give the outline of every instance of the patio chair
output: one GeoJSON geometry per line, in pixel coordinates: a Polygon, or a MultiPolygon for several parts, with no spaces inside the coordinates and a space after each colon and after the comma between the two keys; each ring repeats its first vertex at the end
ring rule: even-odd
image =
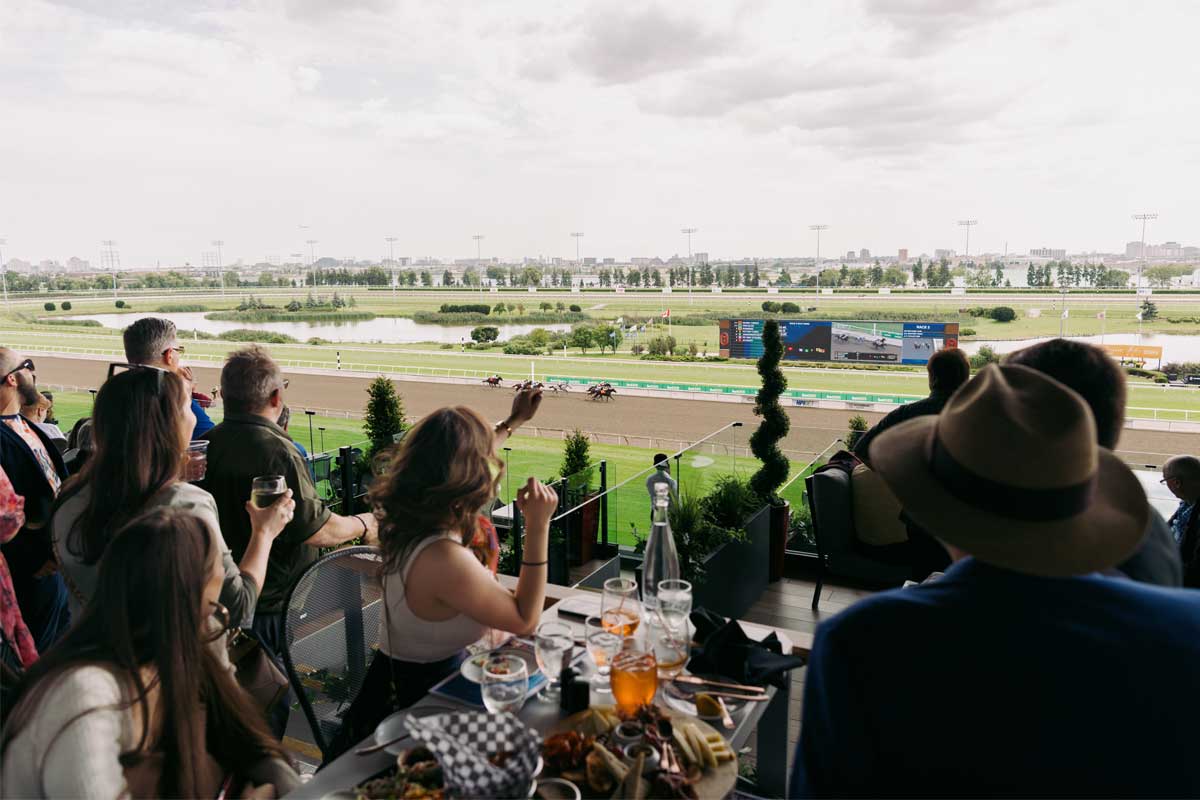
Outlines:
{"type": "Polygon", "coordinates": [[[316,746],[326,755],[331,741],[341,726],[341,719],[360,689],[373,654],[377,650],[382,606],[379,573],[381,558],[377,547],[355,546],[338,549],[324,556],[307,569],[290,591],[286,604],[284,659],[290,682],[311,729],[316,746]]]}
{"type": "Polygon", "coordinates": [[[841,576],[878,584],[899,585],[909,577],[910,567],[906,564],[891,563],[871,558],[863,554],[861,545],[856,545],[856,536],[850,477],[844,470],[828,469],[806,477],[805,482],[812,518],[812,526],[817,549],[818,573],[811,606],[816,611],[826,572],[841,576]]]}
{"type": "Polygon", "coordinates": [[[324,501],[332,500],[335,496],[332,480],[332,456],[326,452],[312,457],[310,467],[318,495],[324,501]]]}

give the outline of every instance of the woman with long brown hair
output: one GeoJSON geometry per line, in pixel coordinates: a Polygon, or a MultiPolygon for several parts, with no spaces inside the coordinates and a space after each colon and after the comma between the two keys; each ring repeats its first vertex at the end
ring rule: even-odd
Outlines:
{"type": "Polygon", "coordinates": [[[272,784],[281,795],[296,785],[297,780],[279,745],[272,740],[251,699],[218,664],[206,641],[212,639],[211,621],[215,615],[224,627],[229,617],[218,601],[224,577],[220,554],[200,519],[179,509],[159,508],[137,518],[111,539],[100,565],[95,599],[67,635],[27,672],[0,741],[3,763],[2,794],[7,797],[214,797],[228,774],[253,784],[272,784]]]}
{"type": "Polygon", "coordinates": [[[94,452],[80,473],[68,481],[58,498],[51,522],[53,539],[62,571],[70,589],[73,614],[77,615],[93,594],[100,560],[115,530],[150,507],[168,506],[187,510],[204,522],[221,557],[225,577],[220,600],[228,609],[236,626],[252,617],[259,590],[263,586],[271,544],[290,519],[295,505],[290,492],[269,508],[260,509],[247,502],[246,508],[255,530],[248,547],[237,564],[221,534],[215,501],[209,493],[182,480],[190,435],[195,425],[190,396],[181,377],[163,370],[142,367],[118,373],[103,384],[96,397],[93,413],[94,452]]]}
{"type": "Polygon", "coordinates": [[[370,731],[384,716],[421,698],[431,686],[458,667],[467,646],[479,640],[490,629],[523,635],[534,631],[540,618],[546,586],[549,521],[557,505],[557,493],[531,477],[517,492],[516,502],[526,519],[523,558],[515,594],[502,587],[494,577],[499,548],[489,521],[478,513],[493,500],[505,467],[495,450],[518,426],[532,418],[541,402],[541,390],[526,390],[516,397],[509,418],[494,426],[465,406],[443,408],[429,414],[408,431],[402,443],[385,458],[369,496],[379,521],[384,611],[381,622],[380,649],[331,749],[336,754],[370,731]]]}

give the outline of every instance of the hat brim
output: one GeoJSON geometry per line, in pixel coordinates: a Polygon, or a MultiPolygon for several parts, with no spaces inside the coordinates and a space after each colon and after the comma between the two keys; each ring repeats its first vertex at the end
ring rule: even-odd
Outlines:
{"type": "Polygon", "coordinates": [[[975,507],[951,493],[930,471],[930,452],[938,417],[925,415],[902,423],[881,433],[870,445],[870,465],[880,474],[901,503],[907,515],[926,532],[986,562],[1025,573],[1051,577],[1078,575],[1111,568],[1130,556],[1140,544],[1147,529],[1150,511],[1144,490],[1133,472],[1109,450],[1099,449],[1098,484],[1091,503],[1081,513],[1065,519],[1041,522],[1006,517],[975,507]]]}

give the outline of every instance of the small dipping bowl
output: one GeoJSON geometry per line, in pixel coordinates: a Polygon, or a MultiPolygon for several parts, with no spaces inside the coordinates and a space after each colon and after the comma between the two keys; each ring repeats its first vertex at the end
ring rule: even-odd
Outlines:
{"type": "Polygon", "coordinates": [[[623,749],[630,745],[637,744],[642,741],[644,734],[644,729],[642,725],[634,722],[623,722],[613,731],[614,738],[618,745],[623,749]]]}
{"type": "Polygon", "coordinates": [[[560,778],[543,778],[536,781],[534,793],[530,796],[541,798],[545,800],[581,800],[582,796],[580,789],[576,784],[568,780],[560,778]]]}
{"type": "Polygon", "coordinates": [[[645,752],[645,758],[643,768],[643,775],[647,775],[657,769],[660,762],[660,757],[658,751],[651,745],[640,742],[626,745],[623,750],[626,757],[632,761],[636,761],[637,757],[645,752]]]}

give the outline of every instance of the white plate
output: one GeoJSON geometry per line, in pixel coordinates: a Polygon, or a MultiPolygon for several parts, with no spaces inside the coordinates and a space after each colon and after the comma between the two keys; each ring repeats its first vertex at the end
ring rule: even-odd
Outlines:
{"type": "MultiPolygon", "coordinates": [[[[408,733],[404,721],[409,717],[421,718],[446,713],[452,713],[462,709],[445,706],[426,706],[396,712],[385,718],[375,729],[372,744],[377,745],[408,733]]],[[[414,739],[406,738],[384,747],[385,752],[395,756],[406,750],[412,749],[415,745],[414,739]]]]}
{"type": "Polygon", "coordinates": [[[496,650],[478,654],[463,661],[460,667],[460,672],[464,678],[475,683],[480,683],[482,678],[482,664],[494,656],[510,655],[518,657],[525,661],[527,666],[528,677],[532,678],[540,669],[534,654],[524,649],[509,647],[502,647],[496,650]]]}
{"type": "MultiPolygon", "coordinates": [[[[694,695],[704,691],[704,687],[697,687],[698,691],[680,689],[676,683],[669,683],[661,693],[671,708],[709,722],[722,720],[720,715],[700,715],[692,699],[694,695]]],[[[747,701],[729,698],[722,698],[731,716],[735,715],[745,706],[747,701]]]]}

